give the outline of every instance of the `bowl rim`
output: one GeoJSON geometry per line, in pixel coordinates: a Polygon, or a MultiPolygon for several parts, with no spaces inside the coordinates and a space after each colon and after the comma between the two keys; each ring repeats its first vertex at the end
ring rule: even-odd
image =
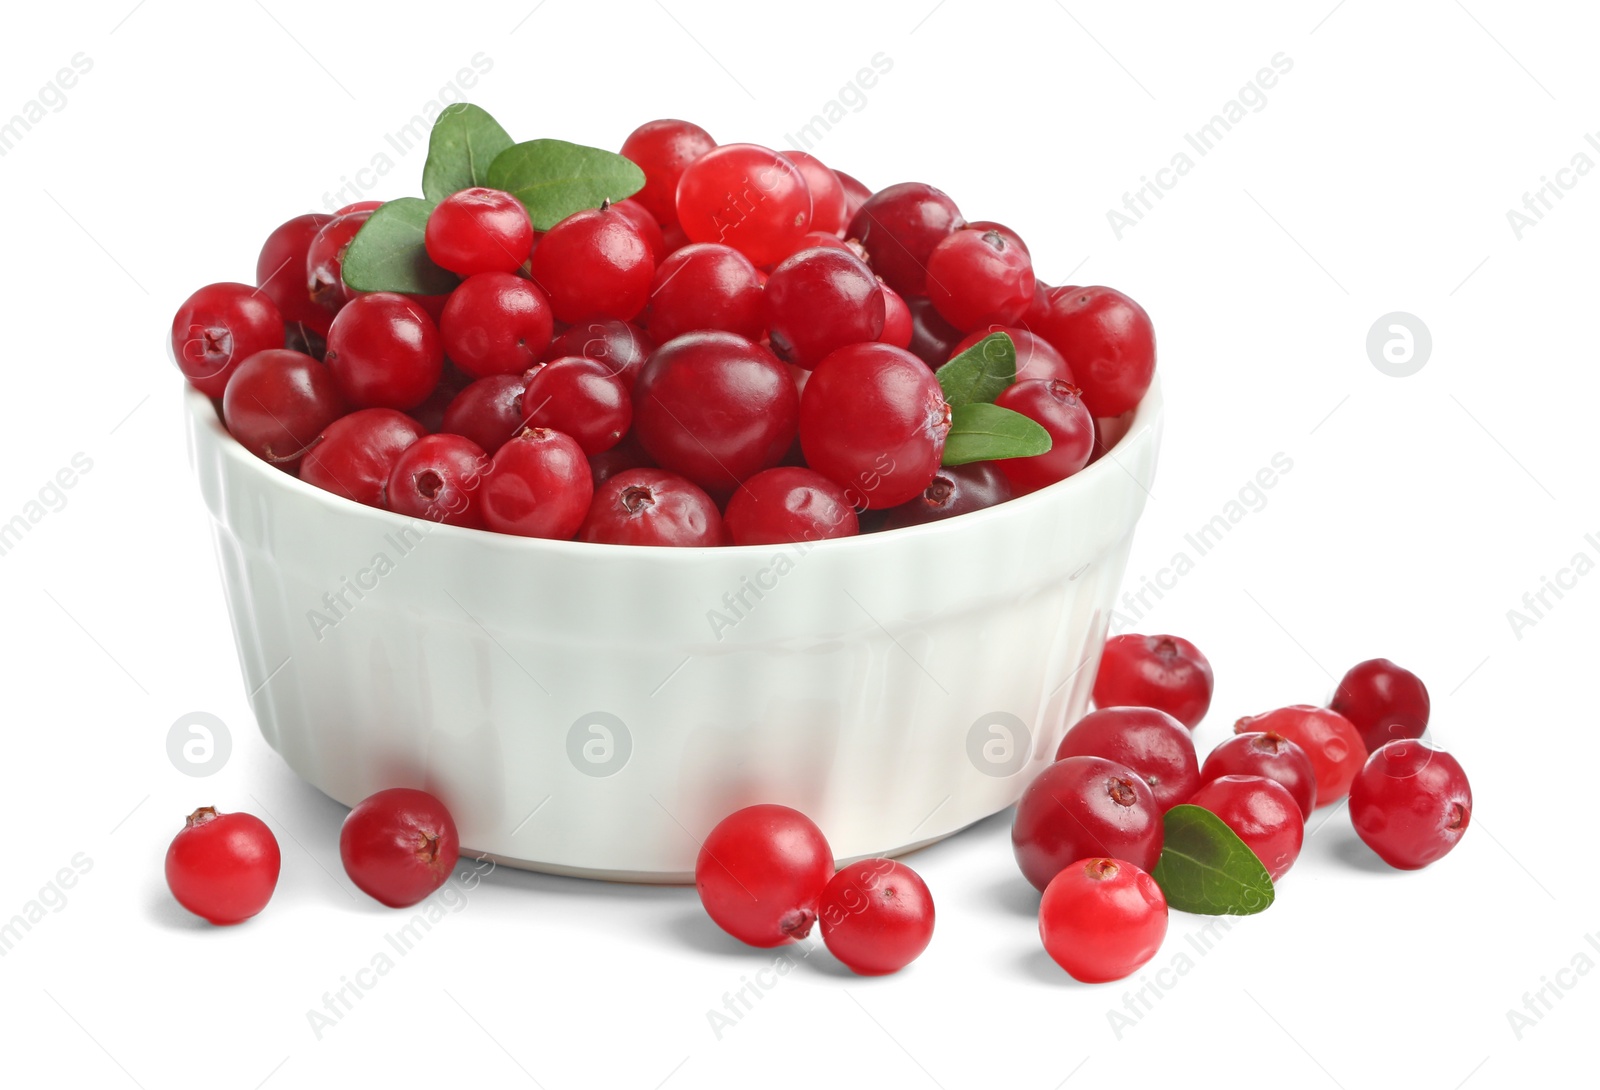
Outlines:
{"type": "MultiPolygon", "coordinates": [[[[600,543],[528,537],[436,522],[427,535],[444,534],[446,540],[475,541],[486,547],[534,555],[595,557],[606,550],[625,550],[628,556],[699,563],[712,556],[733,559],[805,543],[806,554],[820,548],[841,556],[849,551],[883,547],[885,543],[973,530],[986,523],[1024,518],[1047,505],[1068,503],[1071,495],[1087,491],[1111,473],[1124,473],[1148,496],[1148,488],[1115,457],[1140,442],[1164,420],[1164,400],[1158,373],[1128,420],[1127,430],[1104,455],[1072,476],[1028,494],[973,512],[923,524],[804,543],[706,546],[671,546],[600,543]]],[[[185,382],[182,389],[191,428],[210,433],[212,443],[237,470],[254,475],[269,488],[283,488],[331,512],[372,517],[377,525],[398,529],[420,523],[419,519],[361,503],[317,487],[275,467],[247,451],[228,431],[221,418],[220,404],[185,382]]],[[[196,474],[200,463],[191,453],[196,474]]]]}

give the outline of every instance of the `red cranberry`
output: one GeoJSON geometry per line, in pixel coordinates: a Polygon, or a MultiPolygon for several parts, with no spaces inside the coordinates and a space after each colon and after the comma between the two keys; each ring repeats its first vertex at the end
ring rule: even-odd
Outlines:
{"type": "Polygon", "coordinates": [[[951,359],[996,332],[1005,332],[1015,346],[1016,364],[1016,378],[1019,382],[1033,379],[1073,381],[1071,371],[1061,354],[1044,339],[1020,327],[991,324],[973,331],[955,345],[950,354],[951,359]]]}
{"type": "Polygon", "coordinates": [[[764,333],[762,284],[757,270],[744,255],[728,246],[710,243],[688,245],[670,255],[655,272],[645,324],[651,338],[659,344],[688,332],[711,329],[731,332],[752,341],[759,341],[764,333]]]}
{"type": "Polygon", "coordinates": [[[596,491],[610,478],[628,469],[656,468],[634,434],[630,433],[623,441],[608,450],[589,457],[591,473],[596,491]]]}
{"type": "Polygon", "coordinates": [[[491,272],[514,273],[528,259],[534,240],[534,230],[527,211],[519,199],[504,191],[481,187],[473,187],[458,191],[446,197],[434,207],[427,220],[424,242],[429,258],[441,267],[462,276],[491,272]]]}
{"type": "Polygon", "coordinates": [[[635,427],[646,450],[663,467],[685,476],[714,495],[729,495],[739,482],[779,462],[794,439],[800,400],[787,370],[768,350],[732,333],[708,331],[683,335],[662,345],[651,355],[634,388],[635,427]]]}
{"type": "Polygon", "coordinates": [[[1107,707],[1091,712],[1071,727],[1055,751],[1057,760],[1078,756],[1103,757],[1125,766],[1146,780],[1161,811],[1189,800],[1202,782],[1197,754],[1188,730],[1175,718],[1152,707],[1107,707]]]}
{"type": "Polygon", "coordinates": [[[734,937],[752,946],[773,947],[807,936],[817,918],[817,904],[834,873],[832,852],[819,828],[801,813],[785,806],[765,804],[742,808],[719,822],[704,839],[695,866],[695,884],[703,905],[715,923],[734,937]]]}
{"type": "Polygon", "coordinates": [[[1025,254],[1031,253],[1020,234],[1008,227],[995,221],[969,221],[961,229],[967,231],[982,233],[994,232],[1001,236],[1004,241],[1010,246],[1020,250],[1025,254]]]}
{"type": "Polygon", "coordinates": [[[808,381],[800,413],[800,437],[807,463],[846,488],[855,506],[885,508],[908,502],[926,489],[939,469],[945,438],[950,428],[950,409],[932,372],[908,352],[881,343],[859,343],[836,350],[819,364],[808,381]]]}
{"type": "Polygon", "coordinates": [[[811,231],[824,232],[837,236],[844,230],[848,222],[844,187],[838,175],[814,156],[802,151],[786,150],[781,153],[791,161],[804,177],[812,200],[811,231]]]}
{"type": "Polygon", "coordinates": [[[1168,907],[1163,892],[1147,872],[1126,861],[1103,857],[1082,859],[1060,871],[1047,885],[1040,903],[1039,932],[1046,951],[1070,975],[1083,983],[1104,983],[1128,977],[1151,960],[1160,948],[1168,927],[1168,907]]]}
{"type": "Polygon", "coordinates": [[[1304,837],[1304,818],[1298,803],[1279,782],[1264,777],[1247,775],[1225,775],[1204,784],[1187,802],[1213,812],[1245,843],[1260,860],[1274,883],[1287,872],[1299,855],[1304,837]]]}
{"type": "Polygon", "coordinates": [[[889,859],[866,859],[846,866],[836,873],[823,890],[817,909],[822,939],[831,953],[856,974],[870,976],[885,975],[899,971],[918,957],[930,943],[934,927],[934,903],[925,882],[910,867],[889,859]]]}
{"type": "Polygon", "coordinates": [[[1421,737],[1427,727],[1430,711],[1430,700],[1426,687],[1419,677],[1386,659],[1378,658],[1359,663],[1348,671],[1341,680],[1330,703],[1330,708],[1350,721],[1360,733],[1368,750],[1374,752],[1388,741],[1421,737]]]}
{"type": "Polygon", "coordinates": [[[345,306],[335,319],[329,335],[326,362],[347,401],[358,407],[386,407],[404,410],[417,406],[429,396],[442,376],[444,356],[437,326],[416,304],[401,294],[382,292],[362,295],[345,306]]]}
{"type": "Polygon", "coordinates": [[[259,254],[256,269],[256,283],[274,302],[286,323],[303,324],[319,335],[325,336],[331,315],[312,298],[307,282],[307,254],[316,234],[334,217],[321,214],[305,214],[283,223],[268,236],[259,254]]]}
{"type": "Polygon", "coordinates": [[[757,265],[769,265],[791,252],[794,242],[811,228],[812,200],[804,176],[790,160],[768,148],[748,143],[722,145],[697,158],[682,172],[676,196],[678,219],[690,241],[723,243],[737,249],[757,265]]]}
{"type": "Polygon", "coordinates": [[[1329,710],[1308,705],[1293,705],[1259,715],[1240,718],[1235,725],[1235,734],[1265,732],[1275,733],[1292,741],[1303,750],[1314,768],[1317,787],[1317,802],[1319,806],[1331,804],[1345,797],[1367,757],[1359,732],[1343,717],[1329,710]]]}
{"type": "Polygon", "coordinates": [[[389,509],[400,514],[455,526],[480,528],[484,526],[479,493],[481,480],[490,463],[483,449],[465,437],[448,434],[436,434],[422,437],[401,453],[395,465],[386,488],[389,509]]]}
{"type": "Polygon", "coordinates": [[[883,529],[893,529],[932,522],[986,508],[1011,499],[1013,495],[1010,483],[994,462],[980,462],[957,466],[943,466],[938,469],[933,479],[920,495],[887,511],[883,529]]]}
{"type": "Polygon", "coordinates": [[[523,414],[523,396],[527,380],[518,375],[492,375],[475,381],[460,391],[451,401],[445,410],[440,430],[468,438],[492,456],[507,441],[529,424],[523,414]]]}
{"type": "Polygon", "coordinates": [[[574,356],[539,364],[528,372],[526,390],[521,403],[529,426],[553,429],[574,438],[586,455],[594,455],[612,447],[628,432],[632,421],[632,406],[627,385],[602,362],[574,356]]]}
{"type": "Polygon", "coordinates": [[[1234,735],[1217,746],[1204,761],[1200,773],[1202,783],[1228,775],[1261,776],[1280,783],[1295,800],[1306,820],[1317,806],[1317,786],[1314,767],[1303,749],[1283,736],[1268,731],[1234,735]]]}
{"type": "Polygon", "coordinates": [[[703,490],[678,474],[655,468],[633,468],[614,473],[596,487],[594,497],[578,536],[584,541],[603,544],[690,547],[718,546],[725,543],[726,532],[716,504],[703,490]]]}
{"type": "Polygon", "coordinates": [[[438,323],[443,351],[463,372],[478,378],[496,374],[521,374],[539,360],[551,341],[553,318],[549,302],[538,286],[511,272],[487,272],[468,277],[451,293],[438,323]]]}
{"type": "Polygon", "coordinates": [[[995,405],[1020,413],[1040,424],[1050,435],[1053,447],[1045,453],[1034,456],[1004,459],[998,463],[1018,495],[1027,494],[1071,476],[1088,464],[1094,445],[1094,422],[1076,387],[1062,380],[1031,379],[1013,383],[995,398],[995,405]]]}
{"type": "Polygon", "coordinates": [[[967,332],[991,323],[1010,324],[1019,320],[1033,298],[1034,278],[1031,260],[1025,249],[1013,244],[998,232],[959,230],[944,237],[930,253],[926,268],[927,293],[942,316],[955,327],[967,332]]]}
{"type": "Polygon", "coordinates": [[[807,468],[784,466],[766,470],[749,478],[738,487],[726,508],[725,523],[733,545],[763,545],[813,541],[855,535],[858,531],[857,515],[849,503],[843,489],[821,474],[807,468]]]}
{"type": "Polygon", "coordinates": [[[373,211],[382,206],[385,202],[380,200],[369,200],[350,203],[339,208],[334,212],[335,216],[343,215],[360,211],[373,211]]]}
{"type": "Polygon", "coordinates": [[[1471,819],[1472,801],[1469,783],[1459,763],[1449,754],[1412,739],[1400,739],[1383,744],[1367,761],[1350,788],[1350,813],[1357,833],[1385,862],[1399,869],[1421,869],[1448,853],[1462,837],[1471,819]]]}
{"type": "Polygon", "coordinates": [[[615,319],[597,319],[574,325],[554,339],[544,355],[545,360],[578,355],[605,363],[610,371],[620,377],[631,391],[646,360],[655,347],[654,341],[635,325],[615,319]]]}
{"type": "Polygon", "coordinates": [[[461,372],[447,360],[440,381],[428,398],[407,413],[421,425],[429,435],[447,430],[443,424],[444,414],[455,397],[475,380],[461,372]]]}
{"type": "Polygon", "coordinates": [[[661,225],[675,225],[678,221],[676,199],[680,178],[688,165],[717,146],[715,140],[702,128],[687,121],[664,119],[641,124],[623,143],[620,153],[640,167],[646,178],[644,186],[631,198],[646,207],[661,225]]]}
{"type": "Polygon", "coordinates": [[[1124,634],[1108,638],[1105,643],[1093,691],[1097,706],[1138,705],[1162,709],[1192,730],[1202,721],[1211,703],[1213,691],[1213,672],[1208,660],[1193,643],[1178,637],[1167,635],[1124,634]]]}
{"type": "Polygon", "coordinates": [[[247,813],[221,813],[209,806],[194,810],[170,845],[165,858],[165,878],[174,897],[184,908],[216,925],[235,925],[260,913],[275,891],[281,864],[281,853],[274,835],[261,820],[247,813]]]}
{"type": "Polygon", "coordinates": [[[336,313],[355,296],[345,285],[342,278],[342,262],[348,246],[372,214],[372,210],[359,210],[336,216],[320,228],[307,249],[305,274],[309,295],[329,318],[336,313]]]}
{"type": "Polygon", "coordinates": [[[345,411],[345,405],[328,367],[309,356],[282,348],[255,353],[239,365],[230,379],[223,396],[223,419],[230,433],[251,453],[292,473],[297,469],[306,450],[321,432],[345,411]]]}
{"type": "Polygon", "coordinates": [[[764,290],[764,313],[773,350],[781,359],[811,369],[836,348],[879,339],[885,319],[884,299],[879,283],[864,263],[848,252],[821,247],[805,250],[784,260],[773,271],[764,290]]]}
{"type": "Polygon", "coordinates": [[[846,204],[846,227],[861,207],[872,195],[872,190],[857,179],[842,171],[835,170],[834,173],[839,180],[844,191],[846,204]]]}
{"type": "Polygon", "coordinates": [[[626,214],[609,207],[577,212],[556,224],[540,240],[530,262],[530,273],[549,298],[556,319],[573,324],[599,318],[632,319],[641,311],[648,299],[655,266],[650,249],[626,214]]]}
{"type": "Polygon", "coordinates": [[[1016,857],[1025,877],[1042,891],[1062,869],[1086,857],[1105,855],[1130,862],[1144,870],[1153,870],[1163,843],[1162,812],[1148,784],[1136,771],[1101,757],[1077,756],[1060,760],[1045,768],[1026,789],[1017,804],[1011,836],[1016,857]]]}
{"type": "Polygon", "coordinates": [[[324,490],[372,507],[386,508],[385,490],[394,465],[403,451],[426,433],[419,423],[404,413],[384,408],[368,408],[343,416],[329,424],[304,458],[300,470],[301,479],[324,490]]]}
{"type": "Polygon", "coordinates": [[[1085,402],[1095,417],[1115,417],[1135,408],[1151,383],[1156,364],[1154,332],[1148,314],[1134,300],[1108,287],[1061,287],[1049,293],[1046,313],[1030,323],[1032,328],[1053,345],[1067,361],[1085,402]]]}
{"type": "Polygon", "coordinates": [[[926,295],[905,295],[904,300],[911,316],[912,330],[909,350],[931,368],[936,369],[950,359],[956,346],[962,340],[962,334],[941,317],[926,295]]]}
{"type": "Polygon", "coordinates": [[[850,254],[861,260],[865,261],[865,250],[852,240],[847,241],[832,233],[812,230],[798,239],[790,253],[785,255],[785,259],[808,249],[819,248],[830,249],[850,254]]]}
{"type": "Polygon", "coordinates": [[[459,835],[450,813],[440,800],[427,792],[408,788],[389,788],[368,797],[349,812],[341,828],[339,842],[341,859],[348,875],[358,888],[388,907],[401,908],[418,903],[446,883],[459,857],[459,835]]]}
{"type": "Polygon", "coordinates": [[[879,335],[879,340],[900,348],[909,349],[912,341],[913,329],[911,312],[904,300],[899,294],[885,284],[880,285],[884,301],[885,316],[882,330],[879,335]]]}
{"type": "Polygon", "coordinates": [[[577,442],[565,434],[547,428],[532,427],[511,438],[497,450],[478,490],[484,523],[489,530],[522,536],[564,540],[572,538],[584,521],[594,492],[588,461],[577,442]]]}
{"type": "Polygon", "coordinates": [[[284,319],[270,296],[260,289],[237,283],[218,283],[203,287],[190,296],[175,314],[171,329],[171,347],[178,366],[192,386],[211,398],[221,397],[231,376],[241,362],[258,351],[285,347],[284,319]]]}
{"type": "Polygon", "coordinates": [[[611,208],[626,216],[644,241],[651,254],[652,263],[657,266],[669,253],[666,247],[661,227],[651,212],[635,199],[625,199],[611,203],[611,208]]]}
{"type": "Polygon", "coordinates": [[[956,204],[940,190],[922,183],[900,183],[875,193],[855,213],[848,226],[847,235],[856,239],[867,249],[874,271],[904,297],[926,294],[926,272],[929,258],[935,246],[964,223],[956,204]]]}

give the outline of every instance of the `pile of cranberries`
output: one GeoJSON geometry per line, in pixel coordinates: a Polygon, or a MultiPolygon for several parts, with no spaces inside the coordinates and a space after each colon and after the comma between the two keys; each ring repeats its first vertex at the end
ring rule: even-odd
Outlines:
{"type": "Polygon", "coordinates": [[[1135,301],[1108,287],[1049,286],[1036,278],[1028,245],[1004,224],[966,221],[949,196],[925,183],[900,183],[875,192],[806,153],[716,142],[699,126],[664,119],[638,127],[620,149],[646,179],[634,196],[578,211],[540,233],[515,195],[486,187],[465,188],[436,203],[425,223],[426,256],[460,281],[445,296],[353,291],[341,276],[344,254],[379,202],[295,217],[270,233],[257,263],[255,284],[215,283],[194,292],[172,320],[172,351],[192,386],[217,400],[228,431],[252,453],[309,483],[352,500],[421,519],[518,535],[617,544],[691,546],[809,541],[919,524],[991,506],[1074,475],[1096,455],[1097,422],[1134,410],[1153,378],[1156,346],[1149,317],[1135,301]],[[1041,425],[1052,441],[1048,452],[944,467],[953,414],[933,371],[997,331],[1016,347],[1016,378],[994,402],[1041,425]]]}
{"type": "Polygon", "coordinates": [[[1328,707],[1296,705],[1237,720],[1234,734],[1200,762],[1190,733],[1210,706],[1213,684],[1211,665],[1193,644],[1171,636],[1121,635],[1107,641],[1093,693],[1097,707],[1068,730],[1051,764],[1030,784],[1017,805],[1012,832],[1014,852],[1025,877],[1043,892],[1038,925],[1046,950],[1070,974],[1089,983],[1126,977],[1153,957],[1167,929],[1168,901],[1151,875],[1162,855],[1165,813],[1183,803],[1214,813],[1258,859],[1275,884],[1298,858],[1312,810],[1347,798],[1355,831],[1383,860],[1400,869],[1419,869],[1449,853],[1465,832],[1473,806],[1466,776],[1453,757],[1420,741],[1429,719],[1429,696],[1419,677],[1383,658],[1361,662],[1342,678],[1328,707]]]}

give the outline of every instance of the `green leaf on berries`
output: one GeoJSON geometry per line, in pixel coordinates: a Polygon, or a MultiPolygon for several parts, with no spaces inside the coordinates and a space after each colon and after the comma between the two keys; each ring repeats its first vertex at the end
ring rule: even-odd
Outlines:
{"type": "Polygon", "coordinates": [[[1215,814],[1199,806],[1184,804],[1168,809],[1164,821],[1164,847],[1152,874],[1173,910],[1212,915],[1251,915],[1267,909],[1274,900],[1274,886],[1266,868],[1248,846],[1215,814]]]}
{"type": "Polygon", "coordinates": [[[978,403],[991,403],[1016,380],[1016,347],[1010,336],[1002,331],[985,337],[938,368],[935,375],[944,393],[946,401],[954,407],[978,403]]]}
{"type": "Polygon", "coordinates": [[[487,111],[468,103],[455,103],[446,107],[438,117],[431,132],[428,154],[423,170],[422,187],[425,198],[435,203],[460,190],[489,184],[490,166],[497,157],[515,142],[487,111]]]}
{"type": "Polygon", "coordinates": [[[438,266],[428,257],[424,243],[425,226],[435,204],[419,198],[399,198],[377,208],[347,247],[342,264],[343,280],[350,289],[364,292],[385,291],[427,295],[447,294],[458,284],[459,278],[438,266]]]}
{"type": "Polygon", "coordinates": [[[952,407],[952,428],[946,438],[942,459],[942,465],[953,466],[988,460],[1034,456],[1048,452],[1052,446],[1051,436],[1040,424],[1017,412],[984,402],[972,402],[952,407]]]}
{"type": "Polygon", "coordinates": [[[546,231],[571,214],[629,197],[645,184],[644,173],[634,162],[612,152],[553,139],[539,139],[513,145],[499,154],[490,167],[488,185],[515,194],[526,206],[536,230],[546,231]]]}

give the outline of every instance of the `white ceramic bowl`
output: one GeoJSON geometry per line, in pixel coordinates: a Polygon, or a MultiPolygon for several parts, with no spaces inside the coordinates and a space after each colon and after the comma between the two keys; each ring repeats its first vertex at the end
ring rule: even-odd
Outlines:
{"type": "Polygon", "coordinates": [[[263,735],[301,777],[347,806],[386,786],[420,786],[441,796],[456,818],[464,850],[535,870],[662,883],[690,880],[700,838],[726,813],[755,801],[790,804],[818,821],[839,859],[902,852],[952,833],[1011,804],[1086,706],[1115,595],[1156,464],[1162,413],[1160,387],[1153,387],[1109,455],[1068,480],[1001,506],[925,526],[799,546],[664,549],[526,539],[417,521],[338,498],[268,466],[231,439],[205,396],[187,391],[191,458],[209,508],[244,679],[263,735]]]}

